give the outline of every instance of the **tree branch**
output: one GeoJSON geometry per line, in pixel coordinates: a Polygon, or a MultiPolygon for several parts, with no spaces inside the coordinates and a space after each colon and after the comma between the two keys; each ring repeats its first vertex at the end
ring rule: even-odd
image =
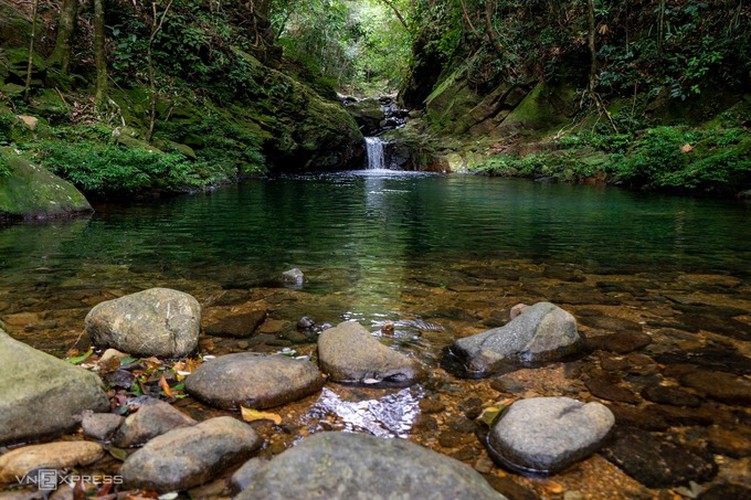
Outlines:
{"type": "Polygon", "coordinates": [[[382,0],[382,2],[389,6],[393,11],[405,29],[405,30],[409,31],[409,27],[405,19],[394,3],[393,0],[382,0]]]}

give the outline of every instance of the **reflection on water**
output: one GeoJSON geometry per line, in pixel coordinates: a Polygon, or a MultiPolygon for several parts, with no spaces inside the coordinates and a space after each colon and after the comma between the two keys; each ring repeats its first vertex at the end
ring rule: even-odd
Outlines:
{"type": "Polygon", "coordinates": [[[354,400],[346,400],[328,388],[323,389],[320,399],[312,406],[307,415],[307,419],[314,419],[323,420],[333,418],[332,427],[355,432],[367,432],[379,437],[389,438],[394,437],[407,438],[419,414],[419,401],[424,395],[422,389],[417,387],[403,389],[395,393],[373,398],[361,393],[352,392],[348,393],[354,400]]]}

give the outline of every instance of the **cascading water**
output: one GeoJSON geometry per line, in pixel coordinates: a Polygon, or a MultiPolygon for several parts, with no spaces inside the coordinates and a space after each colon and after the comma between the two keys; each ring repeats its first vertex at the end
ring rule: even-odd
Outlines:
{"type": "Polygon", "coordinates": [[[386,169],[385,158],[385,145],[388,144],[378,137],[365,137],[367,164],[367,168],[370,170],[379,169],[377,170],[386,169]]]}

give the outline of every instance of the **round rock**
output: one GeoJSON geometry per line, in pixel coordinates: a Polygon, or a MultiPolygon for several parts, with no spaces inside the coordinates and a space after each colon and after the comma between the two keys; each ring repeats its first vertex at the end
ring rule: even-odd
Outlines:
{"type": "Polygon", "coordinates": [[[579,351],[582,343],[577,330],[575,318],[569,313],[549,302],[540,302],[524,309],[507,324],[472,336],[459,339],[452,344],[444,361],[444,367],[454,371],[458,371],[460,375],[477,378],[510,371],[520,367],[533,367],[571,355],[579,351]]]}
{"type": "Polygon", "coordinates": [[[347,321],[322,332],[318,340],[319,363],[322,369],[333,381],[360,385],[404,387],[413,384],[424,375],[416,361],[403,354],[395,351],[382,344],[357,322],[347,321]]]}
{"type": "Polygon", "coordinates": [[[292,359],[282,355],[266,355],[244,352],[221,356],[206,362],[185,379],[186,392],[210,405],[225,409],[236,409],[240,406],[258,409],[268,408],[292,402],[317,392],[322,386],[324,381],[317,367],[309,361],[292,359]]]}
{"type": "Polygon", "coordinates": [[[544,474],[556,473],[589,456],[599,449],[610,432],[615,422],[612,412],[602,404],[594,402],[585,403],[569,398],[543,397],[518,401],[510,406],[501,416],[490,431],[487,443],[491,457],[500,464],[518,472],[544,474]]]}
{"type": "Polygon", "coordinates": [[[119,471],[128,487],[150,489],[162,492],[179,491],[197,486],[211,480],[228,468],[249,458],[261,445],[262,441],[250,426],[231,417],[217,417],[193,426],[175,429],[151,440],[145,446],[128,457],[119,471]]]}
{"type": "Polygon", "coordinates": [[[102,458],[104,454],[102,446],[96,443],[85,441],[68,441],[26,446],[12,450],[0,457],[0,483],[7,482],[16,482],[16,477],[22,477],[34,469],[43,468],[49,468],[53,469],[90,464],[102,458]]]}
{"type": "Polygon", "coordinates": [[[90,311],[85,320],[86,329],[94,344],[101,347],[111,347],[135,356],[183,357],[190,354],[196,350],[200,331],[201,307],[195,298],[183,292],[164,288],[153,288],[116,299],[100,303],[90,311]]]}
{"type": "Polygon", "coordinates": [[[232,479],[233,485],[242,490],[237,499],[282,499],[299,498],[318,499],[341,498],[409,498],[454,499],[461,498],[484,499],[501,499],[505,498],[491,488],[479,473],[463,463],[401,439],[383,439],[363,434],[327,432],[311,436],[267,462],[253,459],[236,472],[232,479]]]}

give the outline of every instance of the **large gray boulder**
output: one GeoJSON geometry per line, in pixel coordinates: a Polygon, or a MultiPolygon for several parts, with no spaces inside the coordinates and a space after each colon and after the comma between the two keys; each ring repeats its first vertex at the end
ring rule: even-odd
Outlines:
{"type": "Polygon", "coordinates": [[[361,385],[403,387],[411,385],[425,375],[417,362],[405,355],[391,349],[381,343],[357,322],[347,321],[322,332],[318,340],[318,354],[320,368],[332,381],[361,385]]]}
{"type": "Polygon", "coordinates": [[[589,456],[602,446],[614,425],[615,419],[611,411],[599,402],[584,403],[570,398],[560,397],[542,397],[517,401],[506,410],[492,427],[487,442],[490,455],[498,463],[515,471],[539,474],[554,474],[589,456]]]}
{"type": "Polygon", "coordinates": [[[126,485],[132,488],[152,489],[161,492],[185,490],[199,485],[212,479],[234,465],[248,459],[261,446],[263,441],[250,426],[231,417],[224,416],[210,419],[194,426],[175,429],[151,440],[145,446],[128,457],[121,467],[120,472],[126,485]]]}
{"type": "Polygon", "coordinates": [[[0,444],[12,443],[61,434],[76,427],[79,415],[85,410],[104,411],[109,409],[109,402],[98,376],[15,340],[0,329],[0,444]]]}
{"type": "Polygon", "coordinates": [[[533,367],[571,355],[580,350],[583,343],[578,333],[575,318],[569,313],[551,303],[541,302],[527,308],[507,324],[472,336],[456,340],[449,349],[445,361],[446,366],[460,372],[460,375],[477,378],[510,371],[522,367],[533,367]]]}
{"type": "Polygon", "coordinates": [[[234,487],[243,489],[236,499],[289,499],[296,498],[319,499],[362,498],[424,498],[453,500],[461,498],[484,499],[503,499],[504,497],[492,489],[479,473],[463,463],[402,439],[384,439],[362,434],[327,432],[311,436],[269,461],[253,459],[236,472],[232,480],[234,487]]]}
{"type": "Polygon", "coordinates": [[[111,347],[135,356],[143,356],[180,357],[189,355],[196,350],[200,331],[201,307],[195,298],[183,292],[164,288],[153,288],[116,299],[100,303],[90,311],[85,320],[86,329],[94,344],[101,347],[111,347]]]}
{"type": "Polygon", "coordinates": [[[225,409],[236,409],[241,406],[257,409],[268,408],[292,402],[317,392],[322,387],[324,380],[318,368],[310,361],[293,359],[280,355],[267,355],[245,352],[221,356],[204,363],[185,379],[185,388],[188,393],[210,405],[225,409]]]}

